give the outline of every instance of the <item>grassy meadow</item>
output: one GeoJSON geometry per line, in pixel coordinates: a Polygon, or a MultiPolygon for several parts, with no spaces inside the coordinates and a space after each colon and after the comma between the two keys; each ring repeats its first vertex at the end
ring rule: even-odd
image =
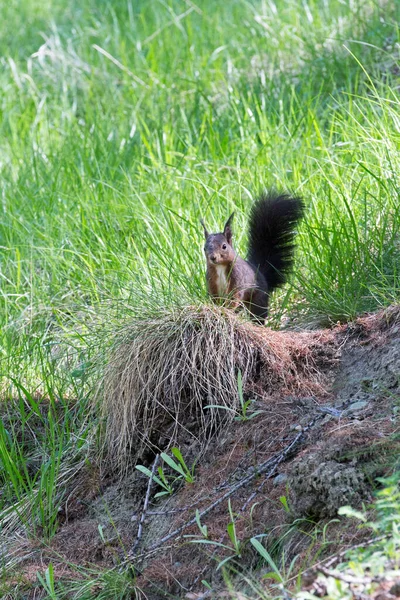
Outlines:
{"type": "MultiPolygon", "coordinates": [[[[236,244],[243,254],[246,247],[246,220],[253,196],[264,187],[274,185],[302,195],[307,211],[299,232],[296,265],[290,285],[277,294],[271,308],[271,325],[278,326],[287,315],[308,326],[329,325],[400,301],[400,49],[399,42],[400,3],[375,0],[200,0],[118,0],[114,1],[0,0],[0,184],[0,386],[4,401],[0,435],[0,512],[2,544],[7,544],[12,534],[52,539],[65,486],[88,457],[96,437],[91,402],[97,367],[115,332],[125,322],[175,306],[206,302],[202,230],[199,221],[202,216],[211,230],[220,230],[228,215],[235,209],[236,244]]],[[[6,571],[18,564],[11,550],[2,560],[6,571]]],[[[51,572],[42,586],[53,599],[51,572]]],[[[127,582],[113,580],[122,599],[127,582]]]]}

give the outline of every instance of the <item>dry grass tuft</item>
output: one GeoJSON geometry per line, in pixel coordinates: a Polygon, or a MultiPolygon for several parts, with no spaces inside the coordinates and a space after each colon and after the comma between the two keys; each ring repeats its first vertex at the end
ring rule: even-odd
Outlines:
{"type": "Polygon", "coordinates": [[[289,393],[312,393],[322,388],[321,353],[330,361],[331,357],[324,349],[327,341],[334,339],[330,332],[277,332],[254,325],[228,310],[210,306],[192,307],[167,312],[156,318],[134,322],[124,330],[114,349],[105,374],[102,405],[106,422],[106,436],[107,452],[115,467],[124,468],[145,454],[146,449],[164,450],[173,444],[197,440],[201,448],[205,448],[210,437],[226,422],[233,419],[235,412],[226,409],[240,409],[237,385],[238,369],[242,374],[244,392],[256,390],[265,397],[277,391],[289,393]]]}

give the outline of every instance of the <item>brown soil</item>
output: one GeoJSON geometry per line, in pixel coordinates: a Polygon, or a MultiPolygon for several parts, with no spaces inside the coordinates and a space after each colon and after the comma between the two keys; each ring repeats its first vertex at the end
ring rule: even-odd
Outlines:
{"type": "MultiPolygon", "coordinates": [[[[222,580],[216,565],[230,553],[222,548],[191,542],[201,537],[197,524],[190,526],[163,542],[163,538],[183,525],[229,491],[232,510],[236,517],[236,535],[242,542],[241,556],[234,561],[237,566],[253,569],[256,577],[260,579],[259,561],[248,541],[253,535],[268,534],[263,543],[272,551],[283,535],[287,562],[299,554],[298,569],[303,570],[310,566],[308,532],[317,521],[323,526],[336,516],[339,506],[350,504],[356,507],[370,500],[375,478],[389,472],[398,452],[398,414],[400,398],[400,307],[396,306],[332,330],[293,332],[279,332],[248,326],[260,349],[274,358],[254,366],[245,383],[246,398],[257,398],[250,410],[262,412],[250,420],[226,422],[209,441],[195,469],[195,483],[174,485],[177,489],[172,496],[155,500],[153,488],[140,541],[132,561],[138,573],[137,584],[151,600],[167,596],[194,598],[205,589],[200,580],[206,580],[217,590],[222,580]],[[261,463],[282,453],[297,436],[299,440],[293,452],[286,454],[270,476],[264,472],[239,488],[239,482],[258,470],[261,463]]],[[[57,556],[60,561],[111,567],[126,559],[135,542],[148,483],[146,476],[133,469],[123,479],[107,475],[101,482],[92,477],[92,490],[88,490],[88,478],[69,495],[69,502],[80,510],[66,510],[64,522],[46,550],[40,549],[42,565],[57,556]]],[[[208,529],[208,539],[230,545],[227,528],[230,519],[227,498],[200,520],[208,529]]],[[[324,552],[331,552],[359,541],[362,534],[345,521],[328,525],[331,544],[324,552]]],[[[198,436],[187,435],[179,445],[188,465],[201,453],[198,436]]],[[[154,455],[146,454],[150,469],[154,455]]],[[[224,597],[220,591],[208,598],[224,597]]],[[[26,570],[32,570],[32,560],[26,570]]]]}

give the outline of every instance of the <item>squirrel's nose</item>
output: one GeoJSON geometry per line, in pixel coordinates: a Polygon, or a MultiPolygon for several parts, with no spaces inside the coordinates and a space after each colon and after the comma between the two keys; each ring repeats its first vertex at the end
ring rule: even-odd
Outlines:
{"type": "Polygon", "coordinates": [[[211,255],[210,258],[212,262],[215,262],[216,260],[216,256],[215,255],[211,255]]]}

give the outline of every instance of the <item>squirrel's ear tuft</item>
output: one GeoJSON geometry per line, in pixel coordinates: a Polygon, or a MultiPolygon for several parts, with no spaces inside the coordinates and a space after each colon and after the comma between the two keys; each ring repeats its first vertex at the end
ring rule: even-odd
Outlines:
{"type": "Polygon", "coordinates": [[[204,234],[206,239],[208,238],[209,234],[209,232],[207,230],[204,222],[203,219],[200,219],[200,222],[204,230],[204,234]]]}
{"type": "Polygon", "coordinates": [[[231,225],[234,215],[234,211],[230,216],[225,225],[223,233],[227,240],[230,245],[231,245],[232,241],[232,232],[231,225]]]}

